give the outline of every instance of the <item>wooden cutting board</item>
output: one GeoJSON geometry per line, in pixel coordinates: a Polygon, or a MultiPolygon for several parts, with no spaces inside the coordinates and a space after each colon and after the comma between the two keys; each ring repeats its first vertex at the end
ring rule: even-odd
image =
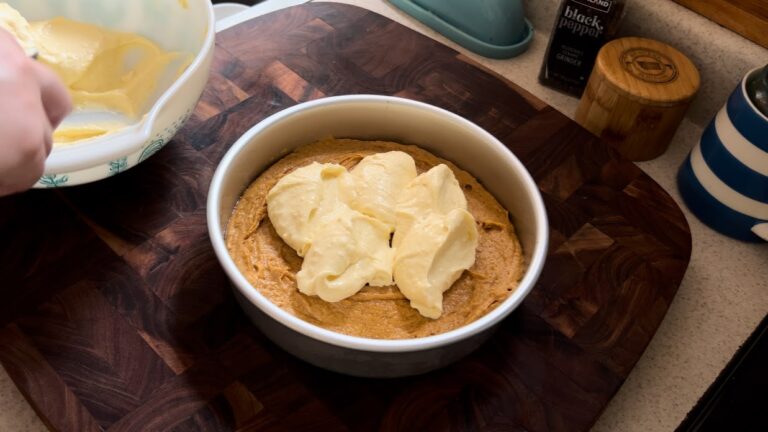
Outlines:
{"type": "Polygon", "coordinates": [[[756,43],[768,48],[768,3],[764,0],[673,0],[676,2],[745,37],[756,43]]]}
{"type": "Polygon", "coordinates": [[[663,318],[688,264],[691,242],[688,224],[672,199],[646,175],[573,122],[517,86],[480,68],[453,50],[374,13],[350,6],[320,3],[291,8],[242,24],[218,35],[214,72],[195,114],[172,143],[140,166],[107,180],[71,189],[34,191],[0,200],[0,287],[0,360],[46,424],[55,431],[404,430],[441,430],[568,431],[589,429],[635,365],[663,318]],[[439,371],[408,379],[374,380],[347,377],[309,366],[275,347],[250,324],[237,306],[208,241],[205,218],[205,195],[217,162],[239,135],[270,114],[305,100],[347,93],[391,94],[421,100],[449,109],[480,124],[509,146],[533,174],[544,196],[552,228],[549,257],[540,281],[525,302],[484,346],[463,361],[439,371]]]}

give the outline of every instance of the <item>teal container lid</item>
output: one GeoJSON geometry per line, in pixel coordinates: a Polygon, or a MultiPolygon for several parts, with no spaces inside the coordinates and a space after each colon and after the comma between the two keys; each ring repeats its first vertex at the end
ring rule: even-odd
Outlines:
{"type": "Polygon", "coordinates": [[[390,0],[392,4],[455,42],[472,51],[487,57],[501,59],[514,57],[524,52],[533,40],[533,27],[525,17],[522,0],[390,0]]]}

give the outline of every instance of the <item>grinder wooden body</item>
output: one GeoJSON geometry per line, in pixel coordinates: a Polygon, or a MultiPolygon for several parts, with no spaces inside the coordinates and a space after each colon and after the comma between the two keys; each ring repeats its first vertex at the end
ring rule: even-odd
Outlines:
{"type": "Polygon", "coordinates": [[[576,121],[614,147],[626,158],[637,161],[653,159],[665,152],[700,85],[700,77],[697,69],[687,57],[672,47],[656,41],[641,38],[629,37],[615,40],[605,45],[601,50],[576,113],[576,121]]]}

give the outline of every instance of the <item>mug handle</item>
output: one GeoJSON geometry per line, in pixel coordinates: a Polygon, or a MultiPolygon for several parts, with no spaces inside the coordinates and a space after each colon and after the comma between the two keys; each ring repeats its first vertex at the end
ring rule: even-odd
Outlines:
{"type": "Polygon", "coordinates": [[[761,223],[763,224],[759,224],[752,227],[752,231],[759,237],[765,240],[766,241],[768,241],[768,223],[761,223]]]}

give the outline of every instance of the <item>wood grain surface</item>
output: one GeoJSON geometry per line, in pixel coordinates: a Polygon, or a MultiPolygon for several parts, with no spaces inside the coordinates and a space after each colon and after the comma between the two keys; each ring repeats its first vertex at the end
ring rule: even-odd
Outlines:
{"type": "Polygon", "coordinates": [[[768,1],[764,0],[673,0],[721,25],[722,25],[764,47],[768,48],[768,1]]]}
{"type": "Polygon", "coordinates": [[[218,34],[212,78],[193,116],[173,142],[140,166],[104,181],[68,189],[32,191],[0,200],[0,360],[46,424],[56,431],[457,430],[540,431],[587,431],[635,365],[663,318],[688,264],[691,242],[688,224],[672,199],[644,173],[573,122],[517,86],[477,67],[453,50],[372,12],[340,4],[308,4],[261,17],[218,34]],[[238,137],[260,119],[300,102],[325,96],[352,93],[391,94],[430,102],[473,120],[507,144],[531,171],[544,196],[552,229],[549,257],[540,281],[523,304],[477,352],[454,365],[426,375],[406,379],[376,380],[346,377],[309,366],[277,348],[256,330],[240,311],[208,241],[205,218],[205,196],[216,163],[238,137]]]}

